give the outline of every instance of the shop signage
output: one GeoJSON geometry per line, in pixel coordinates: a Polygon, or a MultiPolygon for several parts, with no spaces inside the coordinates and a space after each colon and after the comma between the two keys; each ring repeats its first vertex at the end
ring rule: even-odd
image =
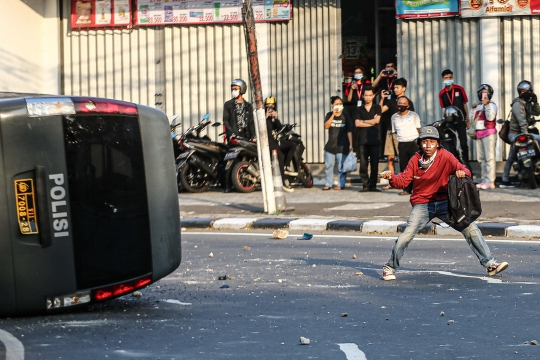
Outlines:
{"type": "Polygon", "coordinates": [[[396,0],[396,16],[403,19],[412,18],[420,18],[443,17],[455,16],[459,15],[459,0],[396,0]]]}
{"type": "Polygon", "coordinates": [[[132,24],[131,7],[131,0],[71,0],[71,29],[81,29],[115,27],[127,27],[132,24]]]}
{"type": "Polygon", "coordinates": [[[480,17],[503,16],[534,15],[540,14],[540,0],[461,0],[461,17],[480,17]]]}

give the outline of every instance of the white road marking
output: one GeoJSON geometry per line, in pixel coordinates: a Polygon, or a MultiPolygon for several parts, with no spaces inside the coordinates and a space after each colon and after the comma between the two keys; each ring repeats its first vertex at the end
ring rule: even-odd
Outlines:
{"type": "Polygon", "coordinates": [[[179,300],[171,299],[167,299],[165,300],[164,301],[164,302],[176,304],[184,306],[191,306],[192,304],[193,303],[180,302],[179,300]]]}
{"type": "MultiPolygon", "coordinates": [[[[241,236],[247,236],[266,237],[271,238],[272,236],[271,232],[265,233],[240,232],[236,233],[227,232],[211,231],[203,232],[199,231],[188,231],[182,232],[182,236],[187,235],[218,235],[241,236]]],[[[364,235],[349,235],[315,234],[312,241],[318,238],[341,238],[364,239],[380,239],[389,240],[387,239],[395,240],[399,234],[395,234],[390,236],[364,235]]],[[[488,242],[513,243],[520,242],[518,243],[536,244],[540,244],[540,241],[523,238],[524,239],[484,239],[488,242]]],[[[451,241],[460,242],[464,241],[464,237],[448,238],[440,237],[436,238],[424,237],[415,237],[414,241],[451,241]]],[[[303,236],[303,234],[289,234],[289,237],[293,237],[295,238],[303,236]]],[[[310,241],[306,241],[307,244],[310,241]]]]}
{"type": "Polygon", "coordinates": [[[338,344],[340,348],[340,350],[344,352],[347,360],[367,360],[367,359],[364,353],[360,350],[356,344],[352,343],[344,343],[342,344],[338,344]]]}
{"type": "Polygon", "coordinates": [[[4,345],[6,349],[6,360],[24,360],[24,347],[22,343],[15,337],[11,334],[3,330],[0,330],[0,340],[4,345]]]}

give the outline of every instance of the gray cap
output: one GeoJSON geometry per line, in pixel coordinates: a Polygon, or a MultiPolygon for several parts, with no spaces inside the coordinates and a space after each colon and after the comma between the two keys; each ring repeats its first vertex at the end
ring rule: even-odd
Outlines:
{"type": "Polygon", "coordinates": [[[421,127],[420,133],[418,138],[421,140],[426,139],[435,139],[439,140],[439,133],[437,129],[435,127],[431,126],[426,126],[422,128],[421,127]]]}

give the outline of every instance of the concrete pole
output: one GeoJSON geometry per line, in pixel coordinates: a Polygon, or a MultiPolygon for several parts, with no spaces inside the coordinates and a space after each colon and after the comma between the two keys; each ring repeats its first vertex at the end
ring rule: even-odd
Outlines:
{"type": "MultiPolygon", "coordinates": [[[[491,85],[494,91],[492,101],[497,105],[498,109],[497,118],[505,119],[507,114],[502,113],[502,105],[500,102],[502,98],[501,90],[502,90],[500,74],[501,65],[500,22],[500,17],[489,18],[485,17],[480,19],[480,34],[481,60],[481,82],[491,85]]],[[[505,144],[499,139],[496,146],[496,161],[502,161],[502,153],[505,144]]],[[[470,103],[478,102],[475,88],[471,95],[470,103]]],[[[499,129],[502,125],[498,125],[499,129]]],[[[480,84],[475,85],[479,86],[480,84]]]]}
{"type": "Polygon", "coordinates": [[[258,132],[257,141],[259,149],[259,163],[263,196],[266,203],[265,209],[270,214],[276,213],[276,206],[273,187],[271,163],[268,138],[264,108],[258,59],[257,48],[257,44],[252,4],[252,0],[244,0],[242,11],[243,22],[246,41],[247,46],[248,60],[250,67],[250,75],[255,97],[256,111],[256,119],[258,127],[258,132]]]}

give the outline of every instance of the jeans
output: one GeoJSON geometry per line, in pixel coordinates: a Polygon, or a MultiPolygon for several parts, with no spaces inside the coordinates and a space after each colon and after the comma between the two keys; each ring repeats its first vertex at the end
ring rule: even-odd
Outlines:
{"type": "MultiPolygon", "coordinates": [[[[417,233],[426,226],[429,221],[436,217],[445,222],[448,205],[448,200],[421,204],[414,205],[407,221],[407,226],[404,232],[400,235],[396,241],[392,251],[392,255],[386,265],[396,269],[400,266],[400,260],[409,244],[417,233]]],[[[480,230],[476,224],[472,223],[465,229],[461,232],[474,253],[479,260],[481,265],[487,268],[493,265],[495,262],[485,241],[480,230]]]]}
{"type": "Polygon", "coordinates": [[[495,150],[497,139],[497,132],[486,137],[476,140],[477,159],[481,164],[481,182],[495,183],[496,171],[495,150]]]}
{"type": "Polygon", "coordinates": [[[343,163],[346,157],[341,153],[333,154],[325,151],[325,186],[333,186],[334,171],[334,167],[337,162],[338,169],[338,183],[341,188],[345,187],[347,173],[342,172],[343,163]]]}

